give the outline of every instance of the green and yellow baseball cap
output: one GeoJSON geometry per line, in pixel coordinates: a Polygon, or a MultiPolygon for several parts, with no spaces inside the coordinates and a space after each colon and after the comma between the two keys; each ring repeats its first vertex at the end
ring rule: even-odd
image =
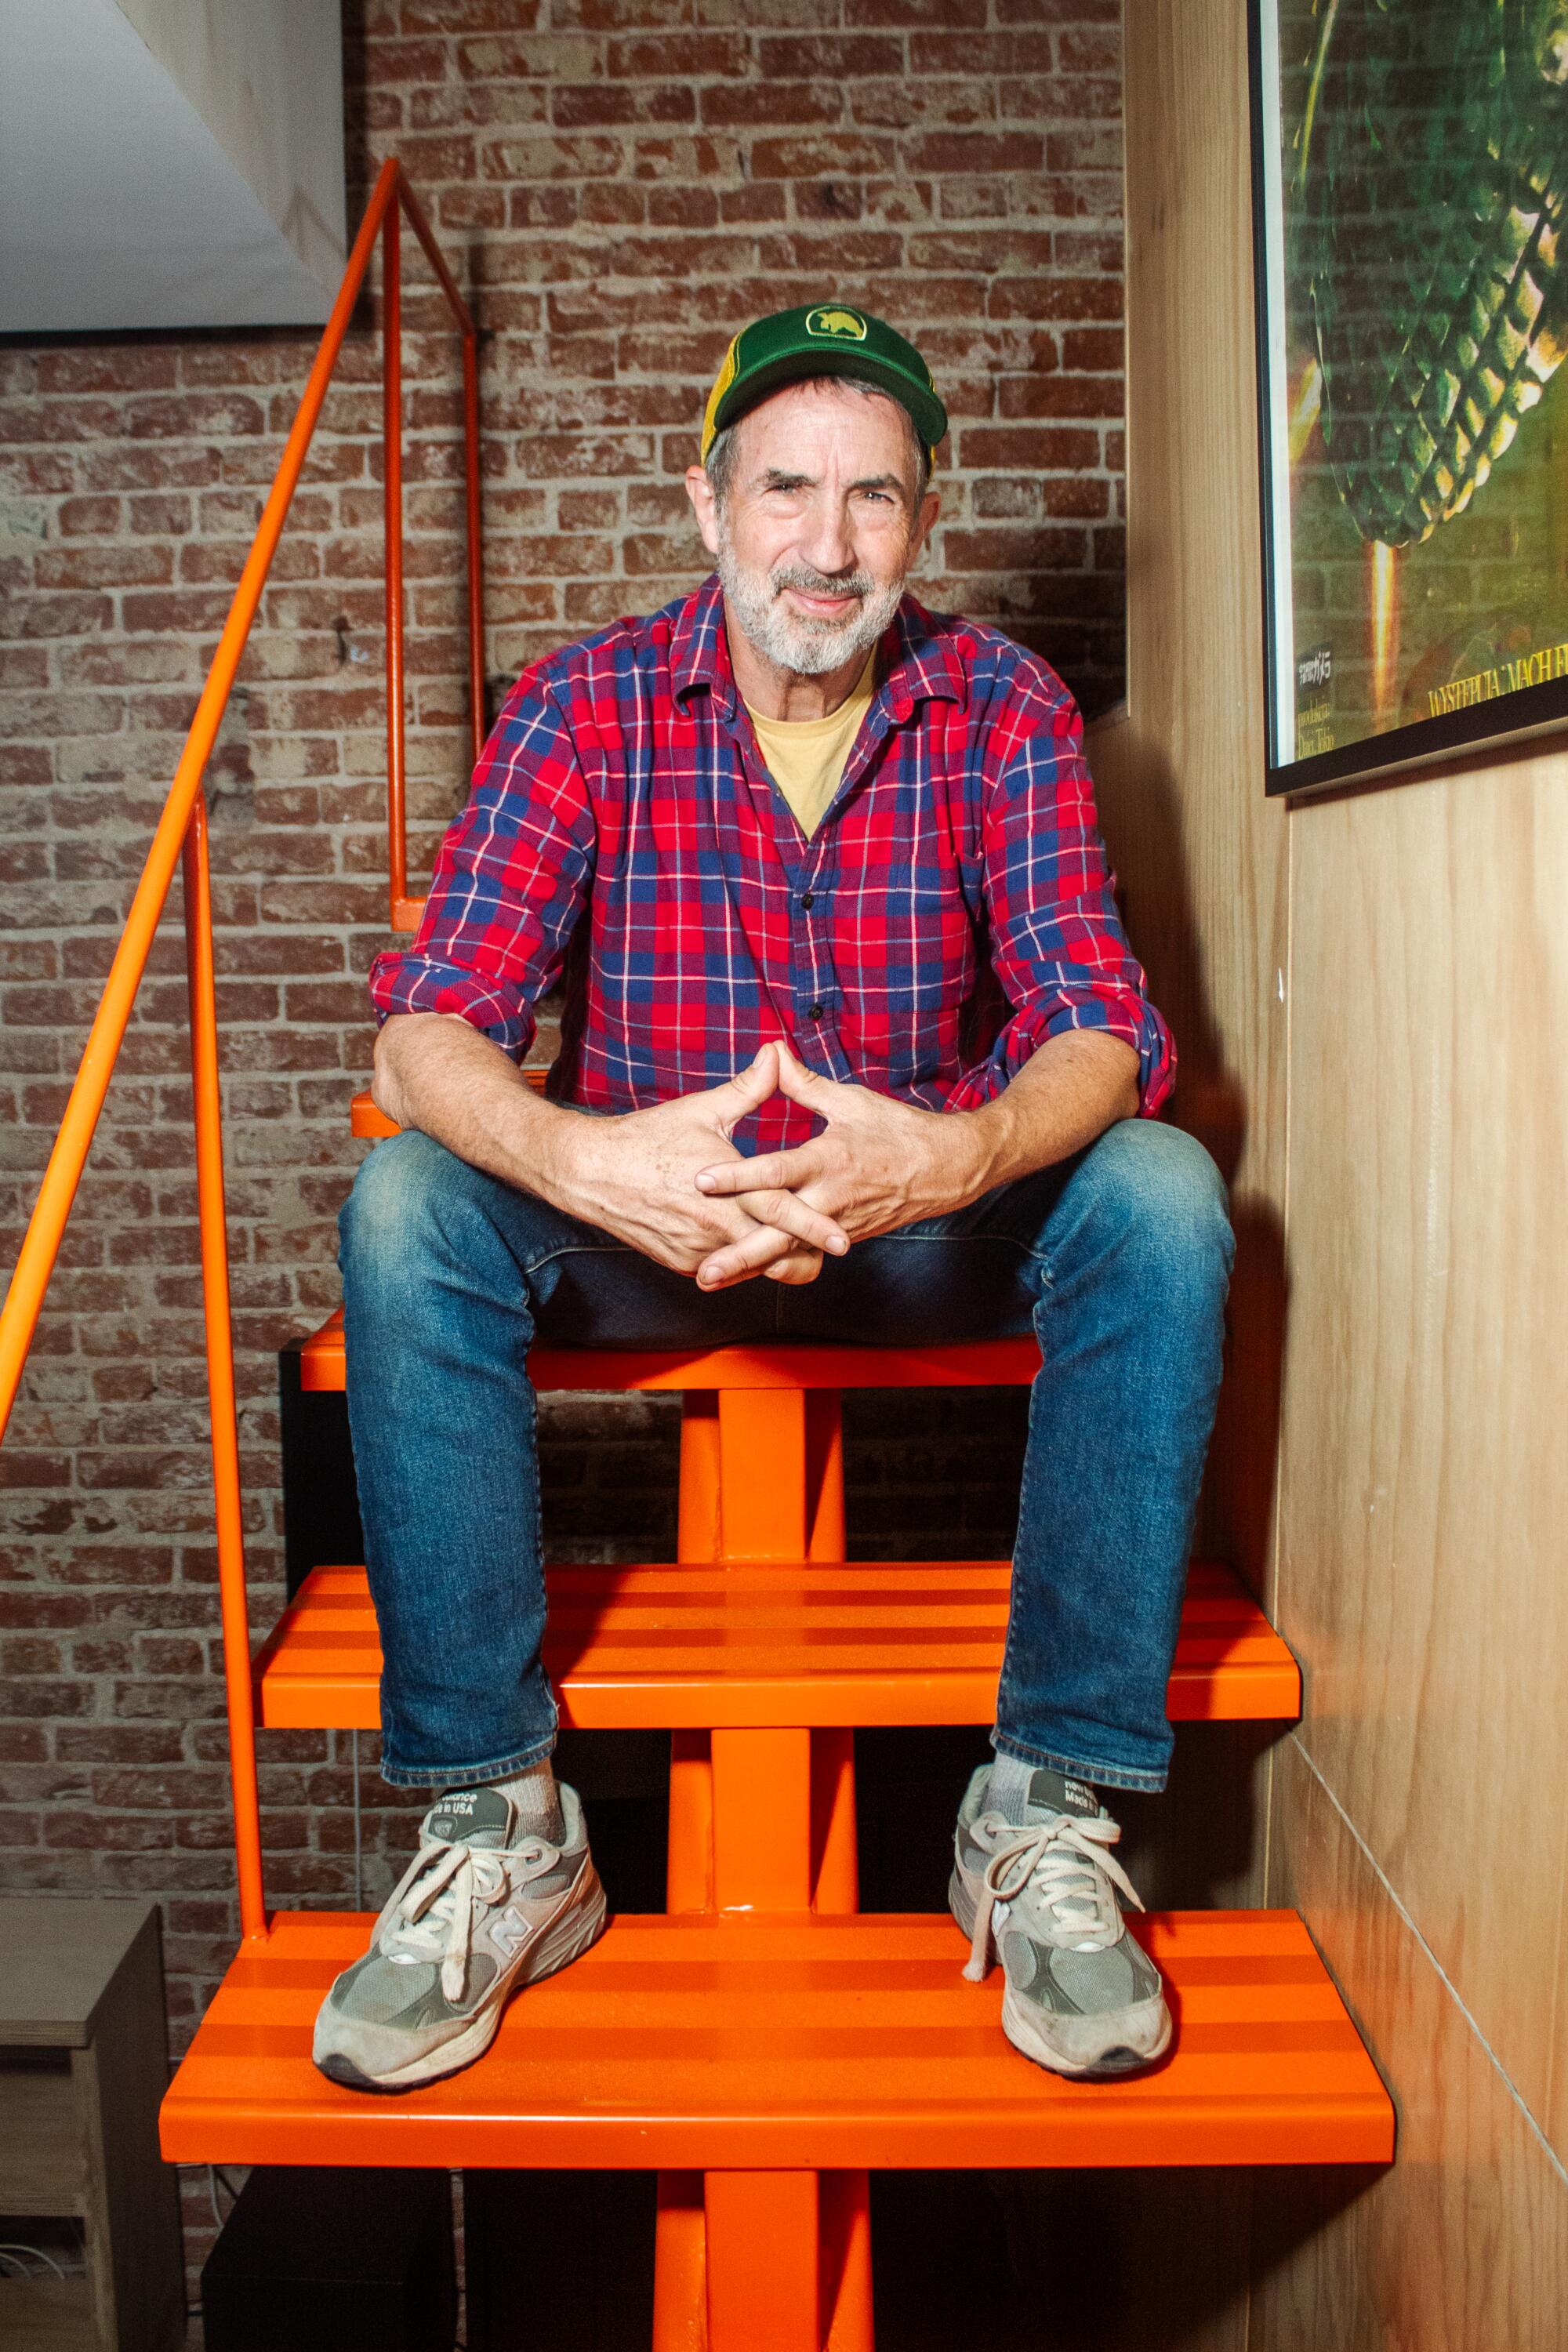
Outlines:
{"type": "Polygon", "coordinates": [[[701,458],[704,464],[716,436],[763,396],[792,382],[827,374],[856,378],[887,394],[907,410],[933,458],[949,424],[929,369],[915,348],[881,320],[847,303],[828,300],[766,316],[745,326],[731,341],[707,403],[701,438],[701,458]]]}

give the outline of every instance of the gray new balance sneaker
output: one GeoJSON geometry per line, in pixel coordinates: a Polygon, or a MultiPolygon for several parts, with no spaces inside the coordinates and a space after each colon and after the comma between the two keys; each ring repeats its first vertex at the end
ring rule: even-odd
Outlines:
{"type": "Polygon", "coordinates": [[[485,1787],[448,1794],[425,1816],[419,1853],[380,1914],[368,1953],[336,1979],[318,2015],[312,2052],[315,2064],[334,2081],[361,2091],[400,2091],[446,2076],[474,2062],[489,2044],[510,1994],[569,1965],[594,1943],[605,1926],[605,1899],[589,1853],[580,1801],[572,1788],[558,1784],[565,1835],[559,1844],[516,1828],[514,1807],[502,1789],[485,1787]]]}
{"type": "Polygon", "coordinates": [[[988,1766],[973,1775],[959,1814],[949,1901],[954,1918],[973,1943],[965,1976],[975,1981],[984,1977],[994,1937],[1005,1976],[1001,2023],[1008,2038],[1024,2054],[1053,2071],[1074,2076],[1114,2077],[1149,2066],[1166,2052],[1173,2030],[1159,1971],[1126,1929],[1116,1890],[1142,1908],[1128,1877],[1108,1852],[1121,1831],[1082,1783],[1044,1768],[1032,1773],[1024,1822],[1011,1822],[987,1802],[988,1766]]]}

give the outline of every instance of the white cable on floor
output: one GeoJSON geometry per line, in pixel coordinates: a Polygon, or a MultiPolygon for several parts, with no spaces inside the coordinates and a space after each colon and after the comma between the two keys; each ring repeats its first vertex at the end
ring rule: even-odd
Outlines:
{"type": "Polygon", "coordinates": [[[217,2200],[217,2186],[219,2182],[232,2201],[237,2201],[238,2192],[226,2172],[215,2163],[208,2163],[205,2168],[207,2176],[208,2194],[215,2222],[220,2231],[224,2226],[224,2219],[217,2200]]]}
{"type": "Polygon", "coordinates": [[[43,2264],[58,2277],[64,2281],[67,2273],[53,2258],[40,2249],[28,2245],[6,2242],[0,2244],[0,2259],[8,2260],[26,2278],[28,2274],[15,2259],[17,2255],[26,2255],[43,2264]]]}

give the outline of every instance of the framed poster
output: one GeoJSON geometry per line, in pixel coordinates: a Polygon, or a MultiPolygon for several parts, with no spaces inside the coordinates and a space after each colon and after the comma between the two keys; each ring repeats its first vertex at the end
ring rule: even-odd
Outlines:
{"type": "Polygon", "coordinates": [[[1568,371],[1557,372],[1568,348],[1568,0],[1250,0],[1255,228],[1270,793],[1343,783],[1568,723],[1568,371]]]}

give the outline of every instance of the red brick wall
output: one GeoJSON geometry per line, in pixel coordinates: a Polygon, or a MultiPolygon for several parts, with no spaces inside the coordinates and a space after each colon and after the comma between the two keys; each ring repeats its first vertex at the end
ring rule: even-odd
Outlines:
{"type": "MultiPolygon", "coordinates": [[[[403,156],[481,320],[491,697],[531,656],[687,588],[704,568],[680,485],[706,389],[734,326],[759,310],[833,294],[883,311],[928,354],[954,420],[922,596],[999,623],[1052,657],[1091,710],[1118,692],[1121,639],[1121,236],[1117,0],[349,0],[351,205],[386,153],[403,156]]],[[[186,2030],[232,1927],[179,935],[173,913],[141,1001],[0,1470],[0,1883],[11,1889],[149,1891],[164,1899],[175,2040],[186,2030]]],[[[150,337],[0,350],[0,1098],[7,1114],[0,1213],[13,1254],[136,872],[308,363],[312,337],[150,337]]],[[[368,319],[347,347],[210,774],[239,1363],[256,1623],[268,1622],[280,1590],[276,1349],[335,1302],[332,1219],[358,1153],[345,1137],[346,1099],[369,1061],[363,973],[384,937],[378,359],[368,319]]],[[[406,296],[411,765],[423,859],[465,781],[453,350],[422,263],[406,296]]],[[[1006,1518],[984,1423],[952,1406],[920,1433],[868,1414],[858,1462],[860,1541],[888,1551],[1006,1518]]],[[[669,1429],[649,1407],[562,1404],[552,1420],[552,1507],[567,1537],[637,1544],[665,1522],[669,1429]]],[[[341,1902],[348,1885],[347,1769],[329,1739],[267,1741],[270,1890],[284,1899],[341,1902]]]]}

